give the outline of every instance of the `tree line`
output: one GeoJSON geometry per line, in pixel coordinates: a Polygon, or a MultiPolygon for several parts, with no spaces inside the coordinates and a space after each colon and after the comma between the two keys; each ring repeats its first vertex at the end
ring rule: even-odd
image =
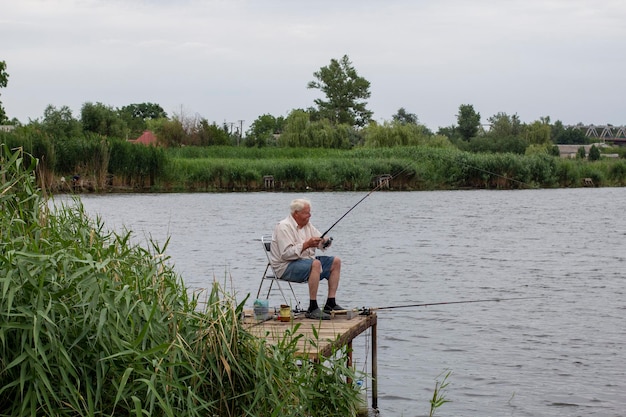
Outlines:
{"type": "MultiPolygon", "coordinates": [[[[580,129],[567,128],[559,121],[552,123],[548,117],[529,123],[523,123],[517,114],[498,113],[488,118],[487,129],[481,122],[481,116],[471,104],[461,104],[456,115],[457,123],[434,132],[420,122],[418,116],[402,107],[388,121],[376,122],[367,106],[370,83],[358,73],[346,54],[340,60],[332,59],[328,65],[313,73],[314,79],[307,84],[307,88],[319,90],[323,98],[314,99],[314,106],[304,109],[293,109],[286,116],[260,115],[245,133],[226,124],[220,125],[198,115],[177,114],[169,116],[158,103],[132,103],[117,109],[102,103],[85,102],[81,108],[79,117],[75,117],[69,107],[48,105],[42,117],[24,124],[14,119],[9,121],[0,101],[0,121],[15,126],[14,131],[1,133],[0,140],[13,146],[21,146],[41,160],[41,176],[63,176],[90,175],[97,188],[104,188],[113,176],[125,186],[151,186],[165,168],[166,154],[164,150],[182,147],[205,147],[226,146],[254,148],[318,148],[347,150],[363,147],[379,148],[405,146],[423,146],[450,147],[473,153],[509,153],[521,155],[544,154],[558,156],[557,144],[586,144],[589,140],[580,129]],[[137,138],[145,130],[154,131],[161,146],[157,148],[134,147],[128,140],[137,138]]],[[[8,79],[5,61],[0,61],[0,87],[7,87],[8,79]]],[[[600,159],[600,154],[597,148],[592,148],[590,159],[600,159]]],[[[579,158],[587,157],[579,152],[579,158]]],[[[618,148],[615,152],[624,155],[618,148]]]]}

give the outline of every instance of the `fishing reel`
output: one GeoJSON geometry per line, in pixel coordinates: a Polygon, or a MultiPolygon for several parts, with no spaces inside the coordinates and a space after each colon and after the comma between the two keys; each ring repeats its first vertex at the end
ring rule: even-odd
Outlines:
{"type": "Polygon", "coordinates": [[[331,237],[329,237],[328,240],[323,243],[322,248],[324,249],[328,248],[331,244],[333,240],[333,238],[331,237]]]}

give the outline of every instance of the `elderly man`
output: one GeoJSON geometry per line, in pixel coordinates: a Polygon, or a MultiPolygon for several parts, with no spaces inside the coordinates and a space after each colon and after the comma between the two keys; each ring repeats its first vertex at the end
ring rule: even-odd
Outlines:
{"type": "Polygon", "coordinates": [[[278,223],[275,227],[272,238],[270,256],[272,267],[280,279],[293,282],[303,282],[308,281],[310,304],[305,316],[309,318],[326,320],[330,319],[330,312],[334,310],[344,310],[336,302],[335,298],[340,279],[341,261],[337,256],[314,256],[317,249],[325,250],[331,242],[328,238],[320,238],[321,234],[309,221],[311,214],[311,204],[309,200],[303,199],[294,199],[290,205],[290,215],[278,223]],[[328,298],[322,312],[317,303],[317,295],[319,284],[322,279],[328,280],[328,298]]]}

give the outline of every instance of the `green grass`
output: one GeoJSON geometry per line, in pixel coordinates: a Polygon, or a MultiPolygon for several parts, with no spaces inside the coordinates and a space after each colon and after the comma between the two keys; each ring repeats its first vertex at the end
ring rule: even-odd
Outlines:
{"type": "Polygon", "coordinates": [[[217,282],[207,293],[191,293],[167,262],[166,249],[150,242],[148,248],[132,244],[131,232],[119,234],[106,231],[100,221],[87,218],[79,201],[52,211],[35,180],[35,160],[20,150],[12,152],[5,146],[0,149],[0,198],[2,239],[0,246],[0,416],[260,416],[303,416],[350,415],[358,405],[358,391],[345,381],[358,378],[354,371],[346,366],[348,353],[345,347],[325,362],[299,361],[296,356],[297,335],[287,334],[277,346],[270,346],[249,334],[241,322],[243,303],[222,292],[217,282]]]}

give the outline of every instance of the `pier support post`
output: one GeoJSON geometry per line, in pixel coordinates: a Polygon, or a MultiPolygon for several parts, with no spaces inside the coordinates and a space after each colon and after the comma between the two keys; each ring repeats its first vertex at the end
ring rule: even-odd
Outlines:
{"type": "Polygon", "coordinates": [[[273,189],[275,185],[274,182],[274,177],[271,175],[267,175],[263,177],[264,183],[264,188],[267,189],[273,189]]]}
{"type": "Polygon", "coordinates": [[[371,345],[372,353],[372,407],[374,410],[378,410],[378,403],[377,368],[377,322],[374,322],[371,327],[372,329],[372,335],[371,339],[372,347],[371,345]]]}

